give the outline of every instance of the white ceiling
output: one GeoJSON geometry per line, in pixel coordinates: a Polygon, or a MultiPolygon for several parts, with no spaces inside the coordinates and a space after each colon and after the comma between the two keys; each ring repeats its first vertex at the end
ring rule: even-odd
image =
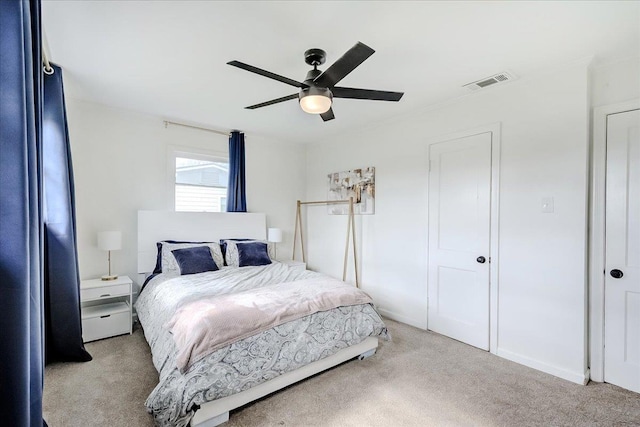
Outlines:
{"type": "Polygon", "coordinates": [[[41,18],[53,61],[64,68],[67,91],[71,97],[221,129],[237,129],[283,140],[306,142],[326,138],[349,129],[355,129],[469,93],[464,84],[507,70],[521,77],[528,77],[571,61],[593,55],[600,64],[640,55],[640,1],[492,2],[409,2],[335,1],[311,2],[98,1],[43,1],[41,18]],[[334,101],[335,120],[324,123],[321,118],[303,113],[295,100],[255,110],[247,110],[243,107],[294,93],[296,88],[226,65],[229,60],[238,60],[301,81],[310,67],[304,63],[303,51],[314,46],[326,50],[328,66],[359,40],[377,51],[339,84],[343,86],[406,92],[400,103],[339,99],[334,101]]]}

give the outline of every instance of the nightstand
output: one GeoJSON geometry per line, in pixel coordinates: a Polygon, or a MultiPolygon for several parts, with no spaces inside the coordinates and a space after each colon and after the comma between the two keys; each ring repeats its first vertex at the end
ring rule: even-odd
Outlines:
{"type": "Polygon", "coordinates": [[[289,266],[291,268],[295,269],[306,270],[306,263],[301,261],[295,260],[283,260],[282,263],[289,266]]]}
{"type": "Polygon", "coordinates": [[[83,341],[87,342],[119,335],[132,333],[132,280],[126,276],[121,276],[114,280],[104,281],[100,279],[82,280],[80,286],[81,313],[83,334],[83,341]]]}

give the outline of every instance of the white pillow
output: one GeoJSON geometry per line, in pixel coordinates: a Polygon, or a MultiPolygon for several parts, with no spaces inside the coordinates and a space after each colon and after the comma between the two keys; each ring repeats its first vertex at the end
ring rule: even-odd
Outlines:
{"type": "Polygon", "coordinates": [[[180,268],[174,256],[171,251],[178,249],[190,248],[192,247],[205,246],[209,247],[214,261],[220,270],[224,265],[224,258],[219,244],[214,242],[206,243],[172,243],[162,242],[162,274],[171,274],[180,275],[180,268]]]}
{"type": "Polygon", "coordinates": [[[275,245],[272,243],[265,240],[250,240],[236,241],[232,239],[226,239],[226,249],[225,258],[227,266],[235,267],[239,267],[239,254],[238,249],[236,243],[240,243],[259,242],[267,244],[267,251],[270,259],[275,261],[275,245]]]}

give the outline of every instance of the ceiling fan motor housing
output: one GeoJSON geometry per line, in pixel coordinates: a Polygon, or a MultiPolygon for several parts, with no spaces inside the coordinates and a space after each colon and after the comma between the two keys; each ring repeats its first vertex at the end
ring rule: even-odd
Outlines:
{"type": "Polygon", "coordinates": [[[314,79],[321,74],[322,74],[322,71],[315,69],[313,69],[308,72],[304,81],[305,84],[309,86],[315,86],[314,79]]]}
{"type": "Polygon", "coordinates": [[[333,95],[330,89],[328,88],[317,86],[313,80],[323,72],[314,68],[308,72],[304,81],[304,83],[309,87],[303,88],[299,91],[299,100],[307,96],[323,96],[328,98],[331,100],[333,99],[333,95]]]}

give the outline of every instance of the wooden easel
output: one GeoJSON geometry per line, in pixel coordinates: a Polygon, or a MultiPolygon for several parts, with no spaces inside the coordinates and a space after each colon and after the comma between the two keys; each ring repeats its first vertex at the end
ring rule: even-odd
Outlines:
{"type": "Polygon", "coordinates": [[[317,201],[303,202],[297,199],[297,206],[296,217],[293,246],[293,252],[292,259],[295,260],[296,254],[296,243],[299,230],[302,257],[302,261],[306,263],[306,259],[302,229],[301,208],[302,205],[320,205],[343,204],[349,204],[348,220],[347,225],[347,231],[343,270],[343,276],[342,280],[346,282],[347,264],[350,238],[352,239],[355,276],[355,284],[359,289],[359,278],[357,261],[354,210],[352,197],[347,200],[317,201]]]}

